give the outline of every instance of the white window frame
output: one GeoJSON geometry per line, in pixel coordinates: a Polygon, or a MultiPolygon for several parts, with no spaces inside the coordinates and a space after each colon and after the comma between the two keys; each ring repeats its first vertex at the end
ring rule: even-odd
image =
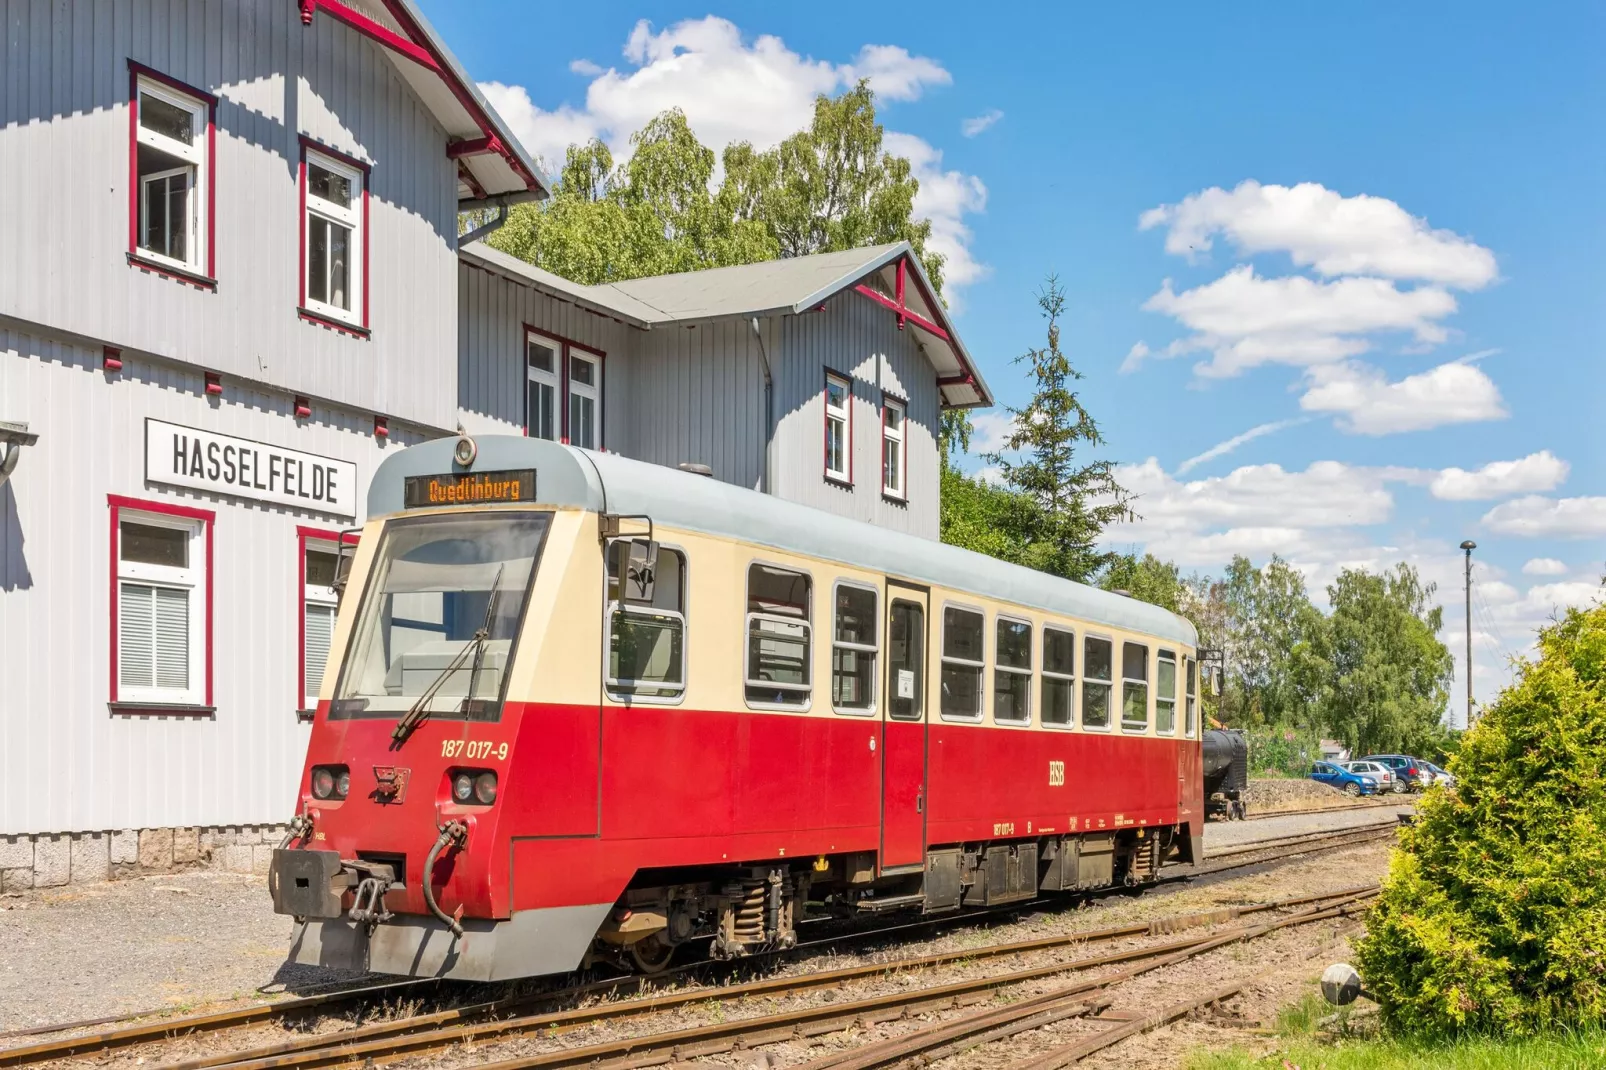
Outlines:
{"type": "Polygon", "coordinates": [[[1132,735],[1148,735],[1154,724],[1153,704],[1157,682],[1149,678],[1153,673],[1154,651],[1150,644],[1124,638],[1119,644],[1122,675],[1119,679],[1121,685],[1119,706],[1116,711],[1122,732],[1132,735]],[[1142,729],[1130,727],[1125,715],[1125,690],[1128,683],[1142,685],[1145,693],[1145,719],[1142,729]],[[1127,644],[1143,648],[1145,677],[1141,679],[1126,677],[1126,649],[1127,644]]]}
{"type": "Polygon", "coordinates": [[[826,371],[826,387],[821,398],[824,409],[824,436],[822,442],[824,475],[826,479],[852,485],[852,420],[853,398],[852,380],[834,372],[826,371]],[[842,445],[841,454],[842,467],[831,468],[831,430],[833,423],[839,425],[842,445]],[[839,408],[831,406],[831,384],[840,386],[844,395],[843,406],[839,408]]]}
{"type": "Polygon", "coordinates": [[[306,554],[316,551],[335,555],[338,576],[340,556],[340,545],[332,540],[305,538],[302,542],[301,551],[303,558],[301,565],[303,580],[301,612],[302,616],[302,647],[300,660],[303,673],[301,683],[303,705],[300,709],[309,711],[316,709],[319,698],[317,692],[306,692],[306,673],[309,666],[306,645],[306,632],[305,617],[309,605],[329,608],[334,611],[330,632],[330,651],[332,655],[334,633],[338,623],[339,594],[334,588],[306,582],[306,554]]]}
{"type": "Polygon", "coordinates": [[[883,495],[905,502],[908,496],[907,481],[907,405],[902,400],[886,395],[883,399],[882,430],[882,467],[883,495]],[[897,461],[892,473],[896,481],[896,486],[887,482],[888,469],[886,452],[894,445],[897,451],[897,461]],[[895,411],[899,415],[898,428],[894,430],[888,426],[887,414],[895,411]]]}
{"type": "Polygon", "coordinates": [[[603,441],[602,428],[602,389],[604,369],[604,362],[601,356],[574,346],[566,346],[565,376],[564,419],[565,439],[569,444],[592,450],[601,450],[603,441]],[[573,422],[574,398],[589,399],[592,407],[592,425],[595,441],[588,443],[577,442],[573,422]],[[593,382],[589,384],[580,383],[574,378],[573,369],[575,361],[585,362],[593,368],[593,382]]]}
{"type": "Polygon", "coordinates": [[[873,717],[878,713],[879,675],[879,642],[881,622],[880,592],[873,584],[839,579],[832,586],[832,625],[831,698],[833,711],[841,715],[873,717]],[[838,649],[870,654],[870,701],[867,707],[847,707],[836,705],[836,662],[835,653],[838,649]],[[836,592],[845,587],[869,592],[874,600],[870,621],[870,633],[876,640],[868,645],[838,640],[836,623],[839,610],[836,592]]]}
{"type": "Polygon", "coordinates": [[[940,719],[957,723],[980,723],[984,722],[988,695],[985,653],[987,646],[985,636],[987,624],[987,615],[983,607],[945,601],[942,606],[942,625],[939,637],[938,712],[940,719]],[[975,713],[967,715],[951,714],[944,711],[941,691],[942,669],[950,664],[959,667],[978,670],[978,682],[975,713]],[[948,656],[946,652],[946,638],[948,625],[947,612],[950,608],[980,617],[982,631],[981,642],[984,658],[978,661],[948,656]]]}
{"type": "Polygon", "coordinates": [[[183,162],[182,166],[139,176],[136,162],[135,173],[138,184],[135,255],[193,273],[202,273],[207,269],[204,258],[208,239],[206,206],[209,200],[211,176],[207,169],[210,105],[207,101],[183,93],[142,73],[136,79],[138,97],[136,108],[142,114],[144,98],[151,97],[189,113],[192,125],[192,142],[187,145],[146,127],[142,120],[135,122],[136,158],[138,145],[145,145],[183,162]],[[189,255],[187,259],[181,259],[150,249],[143,244],[147,233],[148,182],[184,171],[190,172],[189,223],[186,238],[189,255]]]}
{"type": "Polygon", "coordinates": [[[1176,650],[1161,648],[1156,651],[1154,659],[1153,704],[1153,719],[1155,734],[1170,737],[1177,735],[1177,708],[1179,704],[1182,665],[1176,650]],[[1173,690],[1169,697],[1162,695],[1160,691],[1160,669],[1162,662],[1170,661],[1173,667],[1173,690]],[[1169,701],[1171,708],[1171,726],[1168,730],[1161,727],[1160,718],[1161,704],[1169,701]]]}
{"type": "Polygon", "coordinates": [[[1092,632],[1082,634],[1080,679],[1083,691],[1090,684],[1107,688],[1108,699],[1106,707],[1107,721],[1102,725],[1090,724],[1086,722],[1085,694],[1078,694],[1081,728],[1086,731],[1103,732],[1113,732],[1120,721],[1120,678],[1115,675],[1118,642],[1111,634],[1092,632]],[[1099,679],[1088,675],[1086,644],[1088,640],[1097,640],[1110,644],[1110,679],[1099,679]]]}
{"type": "Polygon", "coordinates": [[[812,616],[815,588],[812,572],[797,566],[759,559],[748,561],[744,571],[743,606],[751,604],[751,572],[757,566],[804,576],[808,585],[808,606],[802,617],[746,611],[741,638],[741,658],[744,688],[744,701],[749,708],[793,712],[808,712],[812,707],[813,675],[815,650],[812,633],[812,616]],[[803,663],[807,679],[803,684],[788,684],[754,679],[748,675],[751,668],[750,647],[753,623],[758,620],[802,626],[805,651],[803,663]],[[789,691],[800,695],[802,701],[795,703],[782,703],[754,701],[746,690],[753,687],[777,691],[789,691]]]}
{"type": "Polygon", "coordinates": [[[153,512],[147,512],[125,507],[118,510],[117,540],[118,656],[117,702],[199,706],[205,704],[207,651],[206,616],[206,587],[208,562],[206,552],[206,521],[153,512]],[[184,590],[188,593],[187,652],[188,686],[182,689],[129,685],[122,680],[123,645],[126,620],[121,611],[123,583],[184,590]],[[188,538],[187,567],[181,568],[124,560],[122,549],[122,528],[125,523],[183,531],[188,538]]]}
{"type": "Polygon", "coordinates": [[[1183,659],[1185,670],[1185,705],[1184,738],[1189,739],[1195,738],[1198,706],[1198,663],[1196,657],[1188,656],[1183,659]]]}
{"type": "Polygon", "coordinates": [[[1044,623],[1040,630],[1041,635],[1039,652],[1040,664],[1038,724],[1046,728],[1063,731],[1075,729],[1077,722],[1078,691],[1075,667],[1079,660],[1077,647],[1078,635],[1074,628],[1052,623],[1044,623]],[[1047,720],[1048,705],[1042,695],[1048,680],[1062,681],[1068,684],[1070,699],[1070,719],[1063,722],[1047,720]],[[1050,671],[1047,655],[1049,631],[1069,637],[1072,655],[1072,672],[1068,674],[1050,671]]]}
{"type": "MultiPolygon", "coordinates": [[[[603,572],[603,586],[606,605],[602,661],[604,682],[609,698],[622,704],[678,705],[684,702],[689,676],[689,623],[690,557],[685,548],[678,544],[660,543],[658,554],[673,553],[679,557],[681,571],[680,584],[682,611],[677,611],[649,606],[632,605],[626,601],[607,598],[608,575],[606,561],[603,572]],[[619,614],[670,618],[679,621],[681,633],[680,680],[679,684],[625,679],[612,676],[609,671],[611,645],[615,616],[619,614]],[[667,695],[640,694],[638,688],[673,692],[667,695]]],[[[628,539],[615,539],[607,543],[607,554],[615,553],[615,546],[628,543],[628,539]]],[[[625,578],[621,576],[619,580],[621,587],[625,578]]]]}
{"type": "Polygon", "coordinates": [[[305,253],[303,266],[306,308],[310,311],[359,327],[363,326],[363,297],[366,272],[366,236],[363,230],[364,216],[363,205],[366,189],[366,172],[308,146],[304,150],[304,171],[303,175],[305,208],[301,222],[305,253]],[[312,224],[315,217],[350,229],[348,295],[351,308],[347,309],[312,297],[312,224]],[[314,195],[310,172],[313,164],[347,179],[352,192],[351,205],[343,207],[314,195]]]}
{"type": "Polygon", "coordinates": [[[523,361],[525,369],[525,436],[556,442],[561,438],[566,414],[565,408],[566,400],[560,377],[564,370],[564,345],[560,341],[538,331],[526,328],[523,361]],[[529,400],[531,384],[539,384],[552,390],[551,436],[534,434],[529,400]],[[530,365],[529,349],[532,342],[552,351],[554,365],[550,371],[543,371],[530,365]]]}
{"type": "Polygon", "coordinates": [[[1036,629],[1032,621],[1023,617],[1000,613],[995,615],[993,626],[993,665],[995,676],[992,689],[992,706],[994,723],[1016,726],[1029,726],[1032,722],[1032,697],[1034,678],[1035,633],[1036,629]],[[1024,676],[1026,680],[1026,712],[1024,718],[1003,718],[998,715],[998,701],[1000,693],[996,678],[997,673],[1004,673],[1013,676],[1024,676]],[[999,627],[1004,623],[1023,625],[1027,628],[1027,668],[1007,667],[1001,662],[998,651],[999,627]]]}

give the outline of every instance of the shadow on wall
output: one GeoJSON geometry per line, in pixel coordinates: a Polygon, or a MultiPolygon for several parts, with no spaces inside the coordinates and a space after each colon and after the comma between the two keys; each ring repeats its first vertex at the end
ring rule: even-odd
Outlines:
{"type": "Polygon", "coordinates": [[[0,591],[7,591],[32,589],[33,583],[23,549],[24,538],[22,532],[16,499],[12,487],[8,483],[0,486],[0,591]]]}

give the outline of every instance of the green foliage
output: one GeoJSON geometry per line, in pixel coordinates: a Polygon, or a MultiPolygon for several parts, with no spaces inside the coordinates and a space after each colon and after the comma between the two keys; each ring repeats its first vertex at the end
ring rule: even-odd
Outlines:
{"type": "Polygon", "coordinates": [[[1293,1042],[1261,1056],[1240,1049],[1195,1052],[1185,1063],[1187,1070],[1596,1070],[1606,1064],[1606,1033],[1597,1028],[1579,1031],[1562,1031],[1535,1038],[1497,1038],[1471,1037],[1454,1040],[1436,1040],[1409,1037],[1380,1040],[1348,1040],[1326,1043],[1311,1039],[1293,1042]]]}
{"type": "Polygon", "coordinates": [[[1606,1019],[1606,606],[1571,612],[1539,636],[1539,655],[1465,736],[1449,768],[1460,781],[1455,792],[1431,791],[1418,808],[1416,823],[1404,832],[1381,897],[1370,915],[1358,962],[1369,989],[1379,996],[1388,1025],[1406,1032],[1532,1034],[1566,1026],[1597,1027],[1606,1019]]]}
{"type": "Polygon", "coordinates": [[[507,223],[488,240],[492,246],[573,281],[592,284],[908,240],[940,293],[942,258],[926,248],[932,224],[913,218],[913,199],[919,188],[908,160],[886,154],[871,92],[863,83],[835,98],[819,97],[811,125],[764,153],[743,142],[729,145],[723,154],[724,178],[713,190],[715,152],[699,142],[678,108],[662,112],[631,137],[632,156],[621,166],[600,139],[570,147],[552,199],[511,209],[507,223]]]}
{"type": "Polygon", "coordinates": [[[1272,775],[1299,778],[1307,775],[1313,762],[1321,758],[1319,733],[1312,729],[1277,726],[1256,726],[1247,730],[1252,776],[1272,775]]]}

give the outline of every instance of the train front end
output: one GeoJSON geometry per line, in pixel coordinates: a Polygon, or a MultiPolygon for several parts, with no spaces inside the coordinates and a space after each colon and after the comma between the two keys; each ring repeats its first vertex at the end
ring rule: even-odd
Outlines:
{"type": "Polygon", "coordinates": [[[576,598],[569,562],[578,546],[596,546],[596,515],[573,505],[542,504],[541,477],[574,480],[575,458],[565,447],[491,438],[484,445],[507,455],[507,469],[475,461],[481,446],[466,438],[414,446],[386,462],[375,476],[367,524],[351,561],[322,694],[317,707],[290,834],[273,856],[269,882],[276,912],[296,917],[291,962],[406,975],[486,980],[570,970],[578,965],[607,907],[513,912],[510,900],[510,840],[520,821],[519,781],[542,777],[540,742],[521,745],[521,733],[551,702],[563,700],[563,679],[535,684],[534,665],[582,655],[594,623],[558,606],[590,606],[592,599],[576,598]]]}

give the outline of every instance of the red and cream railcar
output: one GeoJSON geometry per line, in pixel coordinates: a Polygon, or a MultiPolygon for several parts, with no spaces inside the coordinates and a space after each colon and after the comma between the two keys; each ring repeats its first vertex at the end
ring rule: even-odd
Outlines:
{"type": "Polygon", "coordinates": [[[687,473],[523,437],[428,442],[390,457],[375,475],[314,722],[292,840],[275,855],[270,883],[279,912],[299,916],[291,959],[394,973],[488,979],[567,971],[600,954],[655,970],[683,943],[701,940],[729,957],[792,942],[806,901],[855,912],[952,910],[1153,877],[1167,858],[1196,859],[1203,825],[1193,628],[1160,608],[687,473]]]}

